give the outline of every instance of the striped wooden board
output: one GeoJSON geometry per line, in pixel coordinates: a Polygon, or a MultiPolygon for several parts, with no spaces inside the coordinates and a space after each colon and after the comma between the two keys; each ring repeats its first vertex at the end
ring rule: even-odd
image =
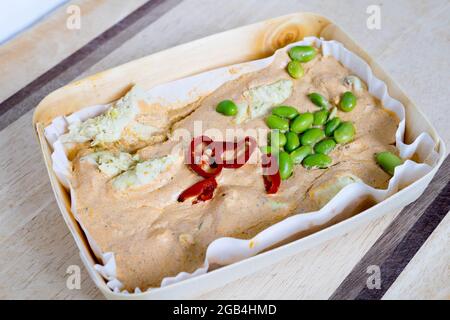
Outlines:
{"type": "MultiPolygon", "coordinates": [[[[450,140],[450,130],[448,113],[450,65],[447,55],[450,50],[448,20],[450,4],[447,0],[424,2],[420,0],[378,1],[381,9],[381,30],[369,30],[366,26],[367,8],[374,1],[368,0],[327,1],[307,0],[244,0],[151,0],[109,1],[75,0],[59,9],[42,22],[13,40],[0,47],[0,182],[0,298],[82,299],[102,297],[83,267],[76,247],[60,215],[52,193],[31,124],[32,111],[39,101],[53,90],[76,79],[173,46],[225,30],[273,17],[298,11],[312,11],[326,16],[340,25],[380,64],[429,117],[447,144],[450,140]],[[81,7],[81,30],[71,30],[66,27],[68,4],[81,7]],[[81,288],[70,290],[67,286],[67,268],[72,265],[80,266],[82,277],[81,288]]],[[[301,299],[305,298],[344,299],[450,298],[450,188],[450,159],[447,159],[431,184],[420,199],[399,212],[393,212],[369,224],[292,257],[198,298],[225,299],[235,298],[274,299],[301,299]],[[380,289],[369,289],[367,283],[372,266],[380,267],[381,285],[380,289]]]]}

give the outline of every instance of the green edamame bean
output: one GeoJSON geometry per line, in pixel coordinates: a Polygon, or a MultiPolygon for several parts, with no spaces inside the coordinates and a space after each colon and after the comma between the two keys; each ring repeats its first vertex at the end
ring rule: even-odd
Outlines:
{"type": "Polygon", "coordinates": [[[324,124],[327,120],[329,114],[327,110],[321,110],[314,112],[314,118],[313,125],[316,126],[320,126],[324,124]]]}
{"type": "Polygon", "coordinates": [[[327,138],[317,143],[314,148],[315,153],[320,154],[328,154],[335,148],[336,144],[336,142],[331,138],[327,138]]]}
{"type": "Polygon", "coordinates": [[[301,45],[303,46],[296,46],[292,47],[289,51],[289,55],[291,59],[297,61],[302,62],[306,62],[310,61],[315,58],[316,54],[317,53],[315,48],[311,46],[301,45]]]}
{"type": "Polygon", "coordinates": [[[281,179],[284,180],[288,179],[292,174],[293,172],[293,163],[291,158],[288,153],[287,153],[283,151],[279,153],[278,163],[279,161],[279,171],[281,179]]]}
{"type": "Polygon", "coordinates": [[[375,155],[376,161],[380,166],[383,170],[392,176],[394,175],[395,168],[403,163],[403,160],[396,155],[390,152],[386,151],[385,152],[381,152],[375,155]]]}
{"type": "Polygon", "coordinates": [[[299,115],[292,121],[290,126],[290,130],[295,133],[301,133],[305,131],[312,126],[314,119],[314,117],[312,113],[306,112],[308,113],[303,113],[299,115]]]}
{"type": "Polygon", "coordinates": [[[294,61],[290,61],[287,66],[287,70],[290,76],[295,79],[298,79],[304,76],[304,70],[300,62],[298,61],[292,60],[294,61]]]}
{"type": "Polygon", "coordinates": [[[327,109],[329,104],[327,99],[322,95],[318,93],[312,93],[308,94],[308,97],[312,103],[319,107],[327,109]]]}
{"type": "Polygon", "coordinates": [[[287,152],[291,152],[296,149],[300,146],[300,143],[299,138],[297,134],[293,132],[288,132],[287,131],[286,136],[287,141],[284,147],[287,152]]]}
{"type": "Polygon", "coordinates": [[[281,132],[278,130],[273,130],[269,135],[270,146],[274,149],[276,149],[276,150],[283,147],[286,143],[287,140],[285,134],[281,132]]]}
{"type": "Polygon", "coordinates": [[[290,155],[292,160],[294,164],[301,164],[305,157],[313,153],[313,150],[311,146],[302,146],[296,149],[297,150],[292,151],[290,155]]]}
{"type": "Polygon", "coordinates": [[[227,116],[233,116],[237,114],[238,110],[237,106],[236,105],[233,101],[229,100],[223,100],[217,105],[216,110],[217,112],[227,116]]]}
{"type": "Polygon", "coordinates": [[[327,122],[325,126],[325,132],[326,136],[330,136],[334,134],[333,133],[337,128],[340,125],[341,121],[339,117],[335,117],[327,122]]]}
{"type": "Polygon", "coordinates": [[[352,122],[342,122],[333,133],[334,139],[337,143],[344,144],[350,142],[354,139],[355,132],[355,128],[352,122]]]}
{"type": "Polygon", "coordinates": [[[275,115],[269,115],[266,119],[266,123],[270,129],[277,129],[283,132],[288,131],[289,129],[289,122],[288,120],[275,115]]]}
{"type": "Polygon", "coordinates": [[[296,117],[299,113],[298,113],[297,109],[291,106],[279,106],[272,109],[272,114],[273,114],[282,118],[292,119],[296,117]]]}
{"type": "Polygon", "coordinates": [[[303,163],[304,167],[308,169],[317,168],[321,168],[321,169],[329,167],[331,165],[332,161],[331,157],[325,154],[311,154],[313,155],[308,155],[303,161],[303,163]]]}
{"type": "Polygon", "coordinates": [[[302,145],[307,145],[312,146],[314,145],[326,137],[324,132],[322,129],[316,128],[313,128],[309,129],[302,135],[300,140],[302,145]]]}
{"type": "Polygon", "coordinates": [[[355,108],[357,100],[355,95],[352,92],[348,91],[343,94],[339,103],[339,106],[341,110],[345,112],[349,112],[353,110],[355,108]]]}

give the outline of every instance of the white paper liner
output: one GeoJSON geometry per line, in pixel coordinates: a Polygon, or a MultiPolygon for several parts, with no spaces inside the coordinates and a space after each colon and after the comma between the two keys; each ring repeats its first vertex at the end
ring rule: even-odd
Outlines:
{"type": "MultiPolygon", "coordinates": [[[[399,126],[396,132],[396,146],[402,158],[407,159],[416,155],[421,164],[408,159],[396,169],[386,190],[375,189],[361,182],[356,182],[345,187],[319,211],[293,215],[267,228],[249,240],[244,240],[226,237],[217,239],[208,246],[204,265],[191,273],[181,272],[177,276],[164,278],[161,283],[162,287],[206,273],[211,264],[227,265],[252,256],[302,231],[325,224],[341,213],[349,204],[370,195],[378,203],[429,173],[437,162],[439,155],[435,150],[436,144],[428,133],[422,133],[409,145],[404,142],[405,124],[405,108],[400,102],[389,96],[386,84],[375,76],[365,61],[336,41],[328,41],[314,37],[308,37],[279,50],[284,51],[295,45],[314,45],[322,50],[323,55],[333,56],[367,84],[369,92],[380,100],[385,108],[394,112],[400,120],[399,126]]],[[[265,68],[274,61],[274,56],[263,59],[217,69],[193,76],[157,86],[147,92],[149,101],[163,106],[186,105],[213,91],[226,82],[237,78],[244,74],[265,68]]],[[[71,191],[72,212],[78,221],[76,206],[69,182],[71,171],[71,164],[66,155],[59,137],[66,132],[69,124],[78,120],[82,121],[100,114],[109,108],[109,104],[87,107],[66,117],[55,118],[49,126],[45,128],[45,136],[54,149],[52,154],[53,170],[63,185],[71,191]]],[[[102,253],[80,222],[95,255],[102,260],[103,265],[97,264],[95,268],[107,282],[107,286],[117,293],[129,293],[122,290],[123,285],[116,277],[116,266],[113,252],[102,253]]],[[[137,287],[135,293],[142,292],[137,287]]]]}

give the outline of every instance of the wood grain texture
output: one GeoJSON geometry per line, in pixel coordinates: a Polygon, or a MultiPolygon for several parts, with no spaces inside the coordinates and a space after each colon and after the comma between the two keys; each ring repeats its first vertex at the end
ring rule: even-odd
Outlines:
{"type": "Polygon", "coordinates": [[[448,214],[419,251],[408,264],[399,277],[383,296],[383,299],[441,299],[450,300],[450,287],[449,283],[450,275],[450,215],[448,214]]]}
{"type": "Polygon", "coordinates": [[[124,18],[96,37],[84,46],[70,55],[62,61],[32,81],[27,85],[5,100],[0,105],[0,130],[4,128],[23,114],[33,108],[46,96],[53,91],[67,83],[72,81],[82,72],[101,59],[108,53],[113,51],[131,36],[141,29],[155,20],[163,13],[178,3],[178,0],[153,0],[145,3],[132,12],[124,18]]]}
{"type": "Polygon", "coordinates": [[[60,299],[102,298],[101,294],[95,287],[84,268],[80,260],[77,248],[60,214],[53,196],[37,144],[30,122],[31,117],[22,117],[6,129],[0,132],[0,148],[9,151],[0,153],[0,179],[2,183],[0,189],[0,199],[2,206],[0,213],[0,280],[0,299],[10,298],[15,299],[30,299],[34,298],[47,299],[60,299]],[[82,277],[81,290],[68,290],[66,284],[66,271],[69,265],[79,265],[82,269],[82,277]]]}
{"type": "MultiPolygon", "coordinates": [[[[299,11],[314,11],[326,16],[340,25],[372,56],[381,64],[426,113],[448,144],[450,140],[450,132],[446,111],[450,97],[447,88],[450,73],[447,54],[450,50],[448,25],[449,1],[422,1],[418,0],[380,1],[382,12],[382,29],[371,31],[366,28],[366,8],[374,1],[367,0],[329,1],[265,0],[227,1],[186,0],[160,16],[140,31],[130,35],[98,61],[75,76],[79,78],[170,47],[222,31],[268,18],[299,11]],[[422,43],[428,45],[430,51],[419,50],[422,43]]],[[[0,248],[0,298],[82,299],[102,297],[84,270],[74,243],[55,204],[38,147],[30,124],[32,115],[30,110],[0,132],[0,148],[9,151],[0,153],[0,248]],[[74,263],[82,268],[82,290],[68,290],[66,286],[66,268],[74,263]]],[[[364,227],[353,231],[344,236],[297,255],[272,267],[218,289],[199,298],[327,298],[331,295],[397,215],[393,213],[364,227]]],[[[17,59],[13,56],[0,74],[0,102],[7,97],[105,30],[143,2],[133,1],[128,9],[120,10],[124,2],[115,0],[115,9],[93,12],[89,30],[79,30],[85,34],[78,43],[65,29],[51,27],[52,21],[65,21],[65,12],[59,11],[41,26],[29,31],[21,40],[28,44],[30,39],[42,39],[42,32],[52,29],[50,40],[59,45],[58,54],[47,54],[29,49],[22,50],[17,59]],[[31,68],[33,54],[39,57],[36,69],[31,68]],[[11,75],[11,84],[5,85],[11,75]]],[[[411,297],[419,298],[448,296],[449,278],[444,276],[448,267],[448,243],[449,225],[447,216],[387,292],[385,298],[411,297]],[[422,281],[417,281],[418,273],[422,274],[422,281]]],[[[0,58],[5,52],[4,45],[0,50],[0,58]]],[[[96,1],[103,6],[106,1],[96,1]]]]}
{"type": "Polygon", "coordinates": [[[45,72],[59,62],[84,45],[147,1],[148,0],[131,0],[127,1],[117,0],[73,0],[67,4],[60,7],[43,22],[28,30],[0,47],[0,72],[8,75],[9,82],[3,82],[0,94],[0,101],[4,100],[45,72]],[[68,15],[65,11],[69,5],[75,5],[80,8],[82,16],[80,29],[69,30],[66,26],[68,15]]]}
{"type": "Polygon", "coordinates": [[[420,246],[434,229],[441,219],[433,219],[433,215],[446,215],[450,206],[450,162],[450,156],[441,167],[432,182],[418,200],[404,208],[394,221],[390,224],[372,247],[353,269],[350,275],[346,278],[332,295],[331,299],[358,299],[381,298],[395,280],[418,249],[413,246],[420,246]],[[373,265],[379,266],[383,281],[379,290],[369,290],[365,283],[368,267],[373,265]],[[425,237],[422,242],[418,237],[425,237]]]}

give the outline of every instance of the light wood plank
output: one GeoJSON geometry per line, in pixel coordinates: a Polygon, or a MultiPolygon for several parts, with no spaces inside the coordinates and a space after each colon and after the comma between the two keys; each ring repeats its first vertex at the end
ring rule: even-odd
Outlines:
{"type": "Polygon", "coordinates": [[[0,92],[0,101],[4,100],[84,45],[147,1],[148,0],[131,0],[127,1],[117,0],[73,0],[59,8],[44,21],[10,41],[0,47],[0,73],[3,77],[0,92]],[[81,11],[81,28],[71,30],[66,27],[66,21],[69,16],[66,12],[67,7],[71,5],[78,5],[81,11]]]}

